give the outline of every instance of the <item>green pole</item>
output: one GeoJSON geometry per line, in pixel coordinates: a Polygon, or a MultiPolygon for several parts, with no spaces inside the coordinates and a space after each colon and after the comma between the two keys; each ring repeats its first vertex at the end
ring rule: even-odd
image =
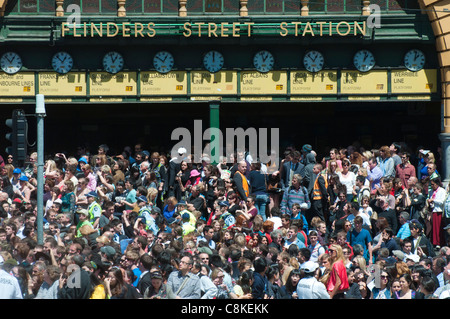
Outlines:
{"type": "MultiPolygon", "coordinates": [[[[216,129],[217,132],[220,128],[220,103],[217,101],[211,101],[209,105],[210,115],[210,129],[216,129]]],[[[218,165],[220,152],[219,153],[220,142],[217,136],[213,134],[211,136],[211,141],[210,145],[211,155],[210,153],[211,159],[211,164],[216,165],[218,165]]]]}

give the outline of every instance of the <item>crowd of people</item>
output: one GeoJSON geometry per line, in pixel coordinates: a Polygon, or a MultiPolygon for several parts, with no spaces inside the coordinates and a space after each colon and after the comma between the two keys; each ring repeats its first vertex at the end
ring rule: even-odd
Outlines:
{"type": "Polygon", "coordinates": [[[197,161],[180,146],[177,156],[147,151],[142,144],[124,148],[122,154],[112,154],[104,143],[94,153],[82,147],[72,154],[58,153],[45,157],[42,223],[38,223],[37,190],[37,153],[31,153],[24,165],[18,165],[11,155],[0,159],[1,172],[0,193],[0,298],[5,299],[445,299],[450,298],[450,237],[449,232],[450,204],[449,189],[443,185],[438,154],[424,148],[412,152],[404,143],[394,143],[368,150],[357,145],[332,148],[322,158],[309,144],[286,147],[280,158],[264,164],[244,151],[238,151],[213,163],[207,153],[197,161]],[[41,230],[43,239],[37,239],[41,230]]]}

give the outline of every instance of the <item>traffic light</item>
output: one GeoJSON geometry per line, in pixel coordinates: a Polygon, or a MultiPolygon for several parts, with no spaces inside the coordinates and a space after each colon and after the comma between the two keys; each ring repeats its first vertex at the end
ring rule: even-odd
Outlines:
{"type": "Polygon", "coordinates": [[[13,156],[15,164],[22,163],[26,160],[27,156],[27,133],[28,125],[24,110],[13,110],[12,118],[5,121],[6,125],[11,129],[11,132],[6,134],[5,138],[11,142],[11,146],[6,148],[7,153],[13,156]]]}

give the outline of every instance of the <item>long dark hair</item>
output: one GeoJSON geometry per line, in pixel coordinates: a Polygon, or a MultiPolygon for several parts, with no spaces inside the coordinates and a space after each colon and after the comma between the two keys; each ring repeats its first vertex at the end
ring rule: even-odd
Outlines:
{"type": "Polygon", "coordinates": [[[293,275],[297,275],[301,276],[301,271],[298,269],[295,268],[291,270],[285,284],[286,292],[290,294],[294,293],[296,290],[296,286],[293,285],[292,281],[292,277],[293,275]]]}

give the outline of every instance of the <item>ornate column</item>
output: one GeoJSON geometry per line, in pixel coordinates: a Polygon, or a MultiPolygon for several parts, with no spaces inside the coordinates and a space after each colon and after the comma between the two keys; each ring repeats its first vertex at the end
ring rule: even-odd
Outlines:
{"type": "Polygon", "coordinates": [[[187,10],[186,8],[187,0],[179,0],[179,14],[178,12],[179,17],[186,17],[187,15],[187,10]]]}
{"type": "Polygon", "coordinates": [[[247,9],[248,0],[240,0],[240,14],[241,18],[243,16],[248,16],[248,7],[247,9]]]}
{"type": "Polygon", "coordinates": [[[367,16],[371,14],[371,11],[369,7],[370,3],[370,0],[362,0],[362,13],[360,13],[364,16],[367,16]]]}
{"type": "Polygon", "coordinates": [[[303,0],[299,1],[301,2],[301,11],[300,15],[303,16],[308,16],[309,14],[309,10],[308,6],[309,0],[303,0]]]}
{"type": "Polygon", "coordinates": [[[117,0],[118,4],[118,8],[117,15],[119,17],[125,17],[126,15],[126,11],[125,6],[126,0],[117,0]]]}
{"type": "Polygon", "coordinates": [[[64,11],[63,6],[64,0],[56,0],[56,6],[55,15],[58,17],[63,17],[64,15],[64,11]]]}

